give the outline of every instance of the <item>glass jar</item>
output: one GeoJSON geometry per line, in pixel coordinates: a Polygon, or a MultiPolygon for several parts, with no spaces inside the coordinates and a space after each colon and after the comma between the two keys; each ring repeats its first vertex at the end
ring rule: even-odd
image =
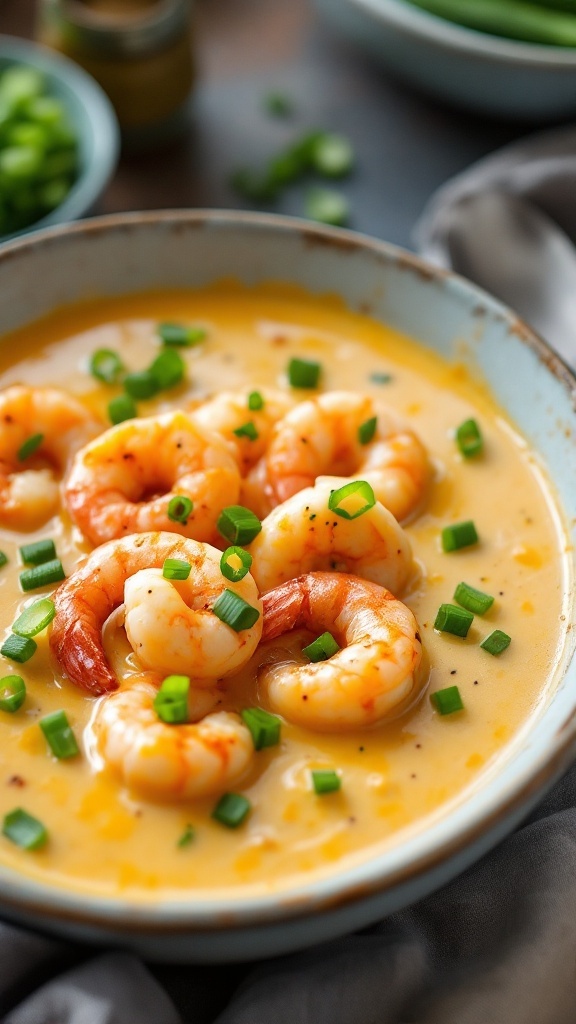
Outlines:
{"type": "Polygon", "coordinates": [[[194,78],[191,31],[191,0],[40,0],[38,11],[37,36],[40,41],[76,61],[98,81],[108,95],[117,113],[125,143],[131,146],[151,144],[172,135],[185,125],[188,100],[194,78]]]}

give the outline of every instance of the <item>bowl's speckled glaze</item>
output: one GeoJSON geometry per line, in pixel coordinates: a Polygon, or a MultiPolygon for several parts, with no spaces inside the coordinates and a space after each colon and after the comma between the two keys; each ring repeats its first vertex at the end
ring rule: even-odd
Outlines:
{"type": "MultiPolygon", "coordinates": [[[[86,298],[164,287],[201,286],[216,279],[233,276],[248,284],[268,280],[292,281],[317,294],[338,293],[350,307],[387,322],[448,358],[456,355],[478,369],[546,465],[576,540],[576,477],[566,471],[573,464],[576,433],[576,380],[553,353],[512,313],[466,281],[423,264],[410,254],[373,239],[279,217],[222,212],[189,211],[123,215],[52,229],[12,243],[0,250],[0,334],[37,318],[57,306],[86,298]]],[[[136,906],[121,899],[88,897],[38,884],[4,868],[0,869],[0,910],[6,917],[71,937],[126,945],[155,960],[200,961],[246,959],[294,950],[366,925],[430,892],[463,870],[515,827],[570,762],[576,749],[576,633],[564,651],[561,678],[550,702],[512,746],[510,756],[463,803],[451,808],[432,825],[386,853],[308,887],[303,885],[287,894],[240,899],[225,906],[210,898],[136,906]]],[[[576,598],[572,590],[570,621],[574,623],[576,598]]]]}

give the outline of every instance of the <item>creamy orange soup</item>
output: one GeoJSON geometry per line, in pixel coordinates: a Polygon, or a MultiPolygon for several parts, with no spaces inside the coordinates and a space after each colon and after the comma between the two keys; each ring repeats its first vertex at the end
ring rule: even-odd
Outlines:
{"type": "MultiPolygon", "coordinates": [[[[156,326],[165,321],[203,326],[208,334],[199,346],[179,350],[188,367],[185,383],[137,406],[142,416],[199,402],[225,388],[246,393],[267,385],[290,391],[285,372],[290,357],[299,356],[322,363],[321,391],[344,389],[374,396],[406,419],[424,442],[433,464],[433,480],[422,509],[405,527],[419,569],[402,598],[418,620],[428,665],[418,699],[397,718],[367,729],[335,733],[314,731],[283,721],[280,744],[255,753],[250,770],[232,788],[250,801],[250,813],[238,829],[227,828],[211,817],[217,795],[196,800],[155,802],[123,786],[84,740],[98,701],[62,677],[48,647],[48,630],[37,635],[38,651],[24,665],[1,659],[0,675],[17,673],[26,680],[27,698],[17,713],[0,712],[0,816],[19,806],[44,823],[49,839],[41,849],[27,852],[0,836],[0,862],[48,883],[91,892],[154,900],[157,896],[272,891],[315,878],[395,844],[471,793],[501,763],[554,687],[564,628],[565,534],[555,501],[537,458],[488,393],[461,365],[448,364],[400,334],[344,308],[336,299],[320,299],[279,285],[246,289],[230,283],[194,292],[164,292],[95,301],[60,311],[5,339],[0,349],[0,385],[63,386],[108,426],[107,404],[122,388],[97,382],[88,371],[89,356],[98,348],[114,349],[131,371],[146,368],[161,349],[156,326]],[[475,618],[466,639],[434,630],[437,607],[452,600],[461,580],[496,598],[491,610],[475,618]],[[59,761],[50,753],[38,720],[64,708],[81,747],[78,757],[59,761]],[[467,519],[475,522],[480,543],[447,555],[440,546],[441,529],[467,519]],[[485,441],[482,455],[464,460],[454,441],[454,428],[474,417],[485,441]],[[465,710],[443,716],[434,708],[430,694],[457,684],[465,710]],[[313,769],[336,770],[342,782],[339,792],[318,796],[311,787],[313,769]],[[478,645],[495,628],[513,638],[509,648],[494,657],[478,645]],[[189,842],[179,843],[190,825],[195,833],[189,842]]],[[[9,559],[0,572],[0,604],[4,637],[23,608],[55,588],[21,593],[19,545],[51,536],[69,576],[91,549],[64,511],[30,534],[2,528],[0,546],[9,559]]],[[[264,653],[260,647],[246,668],[225,682],[221,708],[235,710],[267,704],[255,678],[264,653]]],[[[106,650],[119,679],[129,683],[138,669],[122,628],[106,630],[106,650]]],[[[298,651],[314,637],[299,631],[269,645],[298,651]]],[[[301,401],[311,394],[298,390],[293,396],[301,401]]]]}

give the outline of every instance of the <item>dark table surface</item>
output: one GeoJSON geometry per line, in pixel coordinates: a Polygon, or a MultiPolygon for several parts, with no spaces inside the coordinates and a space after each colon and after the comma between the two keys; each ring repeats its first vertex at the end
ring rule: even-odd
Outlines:
{"type": "MultiPolygon", "coordinates": [[[[477,159],[530,130],[526,125],[502,122],[450,110],[394,81],[352,45],[332,33],[315,12],[310,0],[198,0],[195,6],[198,83],[193,97],[189,132],[178,142],[150,153],[124,156],[97,212],[177,207],[247,207],[229,185],[230,173],[239,166],[260,166],[265,159],[308,128],[327,128],[344,133],[352,140],[359,160],[355,175],[341,186],[349,198],[353,228],[410,247],[413,226],[430,195],[441,183],[477,159]],[[294,101],[295,115],[288,120],[272,119],[263,109],[263,99],[271,90],[285,93],[294,101]]],[[[0,31],[22,36],[32,36],[34,0],[0,0],[0,31]]],[[[302,215],[303,203],[302,188],[289,189],[275,208],[281,212],[302,215]]]]}

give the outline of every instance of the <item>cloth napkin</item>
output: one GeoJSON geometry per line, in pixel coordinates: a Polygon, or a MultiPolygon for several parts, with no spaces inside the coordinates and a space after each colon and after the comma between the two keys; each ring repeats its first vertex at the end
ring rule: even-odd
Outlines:
{"type": "MultiPolygon", "coordinates": [[[[246,966],[164,967],[143,964],[136,956],[120,951],[96,951],[42,937],[7,924],[0,924],[0,1013],[5,1024],[573,1024],[576,1020],[576,766],[565,776],[523,826],[465,874],[425,900],[360,933],[293,955],[246,966]]],[[[576,362],[576,129],[563,129],[519,143],[487,159],[442,188],[432,200],[417,227],[416,239],[423,255],[468,276],[515,308],[569,361],[576,362]]]]}

